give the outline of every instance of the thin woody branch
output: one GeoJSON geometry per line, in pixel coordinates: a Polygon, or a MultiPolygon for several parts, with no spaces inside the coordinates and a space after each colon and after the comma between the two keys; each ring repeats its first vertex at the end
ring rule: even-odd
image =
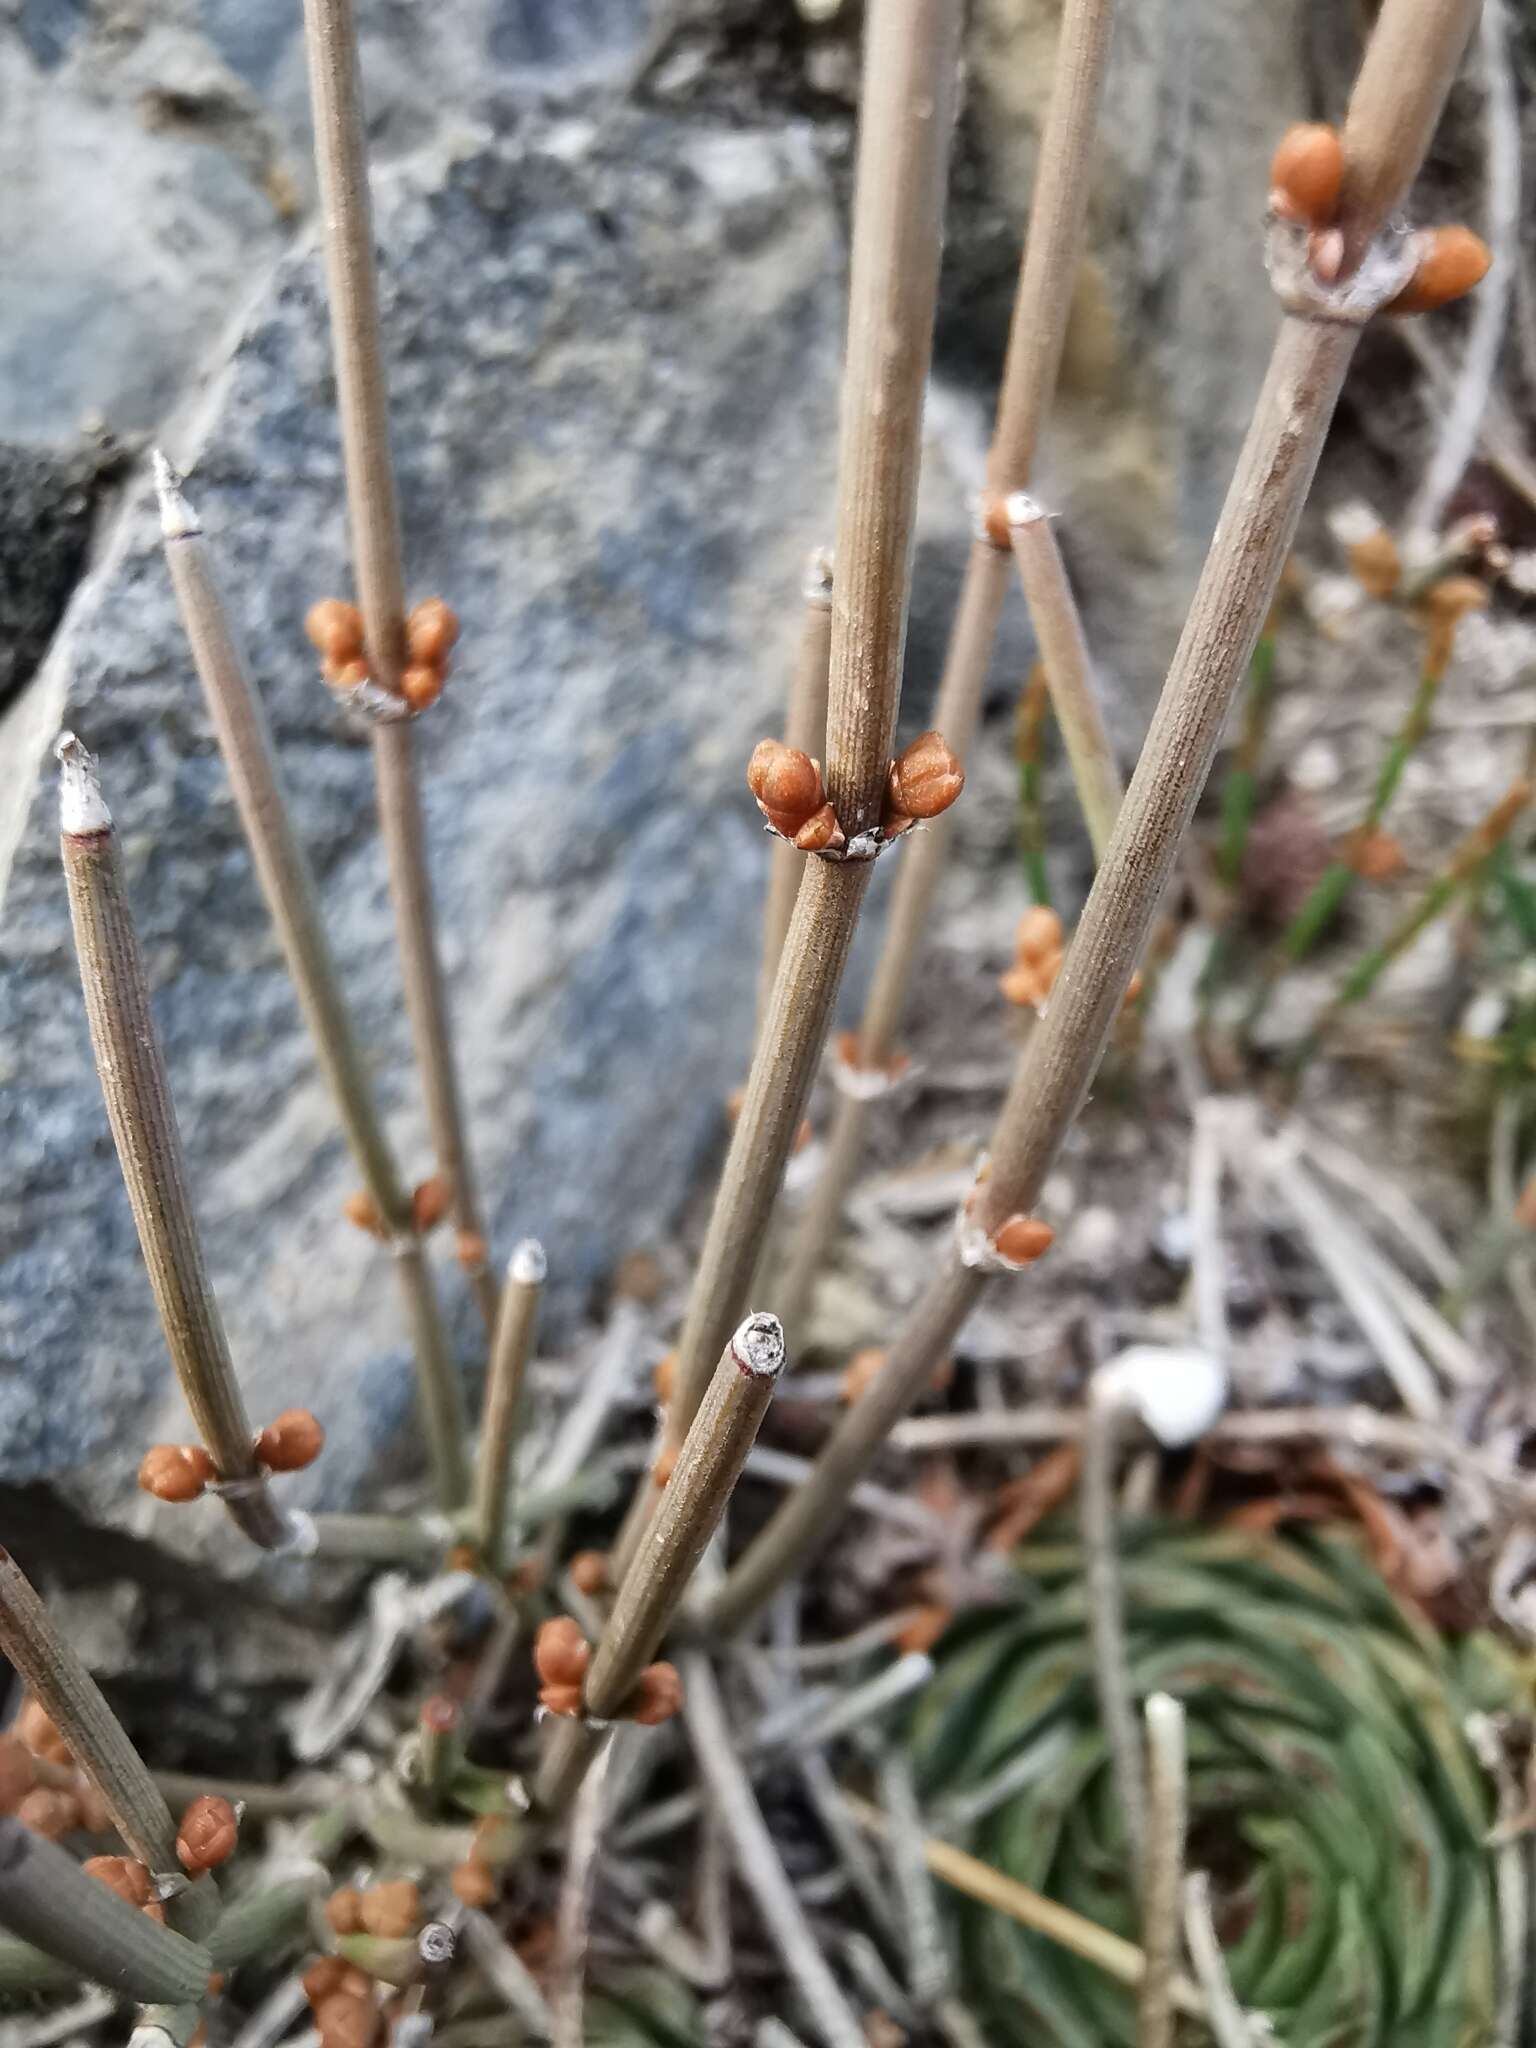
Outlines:
{"type": "MultiPolygon", "coordinates": [[[[1337,288],[1313,276],[1301,298],[1290,294],[1267,375],[1172,667],[1052,1000],[1028,1039],[994,1132],[988,1171],[958,1222],[954,1245],[897,1339],[875,1384],[838,1424],[808,1480],[784,1504],[730,1572],[708,1611],[718,1625],[736,1625],[824,1542],[892,1427],[918,1397],[938,1358],[947,1354],[991,1276],[1016,1267],[999,1242],[1016,1225],[1029,1226],[1049,1172],[1090,1087],[1209,770],[1236,690],[1274,596],[1338,396],[1365,321],[1402,287],[1400,267],[1390,260],[1337,288]]],[[[1460,45],[1449,57],[1436,6],[1434,30],[1421,43],[1411,34],[1419,0],[1385,0],[1376,32],[1407,53],[1398,67],[1404,126],[1427,135],[1424,110],[1439,110],[1460,45]]],[[[1363,163],[1362,188],[1375,189],[1377,166],[1363,163]]]]}
{"type": "MultiPolygon", "coordinates": [[[[942,206],[956,91],[959,10],[951,0],[875,0],[867,12],[860,151],[856,181],[848,349],[844,376],[828,696],[826,793],[851,849],[880,827],[900,683],[923,405],[937,292],[942,206]]],[[[803,873],[679,1338],[676,1392],[668,1416],[669,1441],[680,1442],[740,1313],[820,1058],[872,864],[866,857],[829,861],[811,857],[803,873]]],[[[636,1502],[619,1549],[623,1568],[643,1529],[643,1502],[636,1502]]]]}
{"type": "Polygon", "coordinates": [[[294,830],[265,713],[233,631],[199,521],[164,456],[155,450],[154,463],[166,557],[184,626],[269,912],[347,1138],[375,1210],[390,1239],[413,1336],[421,1405],[440,1500],[450,1509],[462,1502],[466,1488],[462,1399],[439,1309],[431,1268],[417,1236],[411,1193],[404,1185],[379,1116],[364,1058],[326,937],[310,865],[294,830]]]}
{"type": "MultiPolygon", "coordinates": [[[[825,751],[830,646],[832,573],[830,552],[819,548],[808,559],[803,590],[803,617],[785,724],[785,742],[789,746],[819,760],[825,751]]],[[[763,957],[759,993],[759,1015],[766,1015],[804,864],[796,849],[781,840],[773,845],[764,914],[763,957]]]]}
{"type": "Polygon", "coordinates": [[[282,1551],[300,1541],[300,1526],[275,1504],[257,1456],[191,1205],[187,1170],[112,823],[90,755],[71,733],[58,742],[62,857],[91,1038],[117,1153],[168,1349],[200,1435],[213,1460],[226,1509],[245,1535],[264,1549],[282,1551]]]}
{"type": "Polygon", "coordinates": [[[548,1266],[542,1246],[530,1238],[517,1246],[509,1263],[490,1359],[483,1410],[475,1500],[476,1535],[482,1556],[492,1573],[500,1569],[511,1500],[511,1481],[516,1429],[528,1361],[533,1347],[540,1297],[548,1266]]]}
{"type": "MultiPolygon", "coordinates": [[[[971,547],[933,719],[962,762],[971,751],[1001,613],[1011,580],[1010,537],[998,510],[1007,494],[1027,485],[1043,421],[1055,390],[1085,229],[1093,149],[1113,27],[1115,0],[1066,0],[988,465],[988,493],[971,547]]],[[[876,1079],[889,1068],[931,904],[946,862],[954,827],[947,817],[914,838],[902,855],[880,956],[855,1043],[858,1066],[876,1079]]],[[[865,1126],[878,1094],[874,1087],[844,1095],[822,1174],[799,1223],[778,1301],[787,1329],[797,1333],[809,1308],[817,1274],[834,1237],[863,1152],[865,1126]]]]}
{"type": "MultiPolygon", "coordinates": [[[[305,28],[352,550],[370,677],[376,686],[399,697],[407,656],[403,570],[380,329],[361,84],[352,0],[304,0],[305,28]]],[[[450,1187],[453,1219],[488,1333],[494,1326],[497,1305],[467,1145],[436,933],[411,724],[404,720],[374,724],[372,735],[382,837],[389,869],[407,1007],[439,1169],[450,1187]]]]}
{"type": "Polygon", "coordinates": [[[586,1671],[582,1691],[583,1720],[563,1721],[546,1755],[535,1786],[535,1806],[548,1814],[563,1811],[590,1761],[596,1741],[587,1721],[613,1719],[630,1699],[679,1606],[708,1543],[720,1521],[768,1407],[784,1364],[784,1335],[775,1317],[759,1314],[747,1318],[726,1347],[678,1456],[639,1550],[621,1580],[609,1618],[586,1671]]]}

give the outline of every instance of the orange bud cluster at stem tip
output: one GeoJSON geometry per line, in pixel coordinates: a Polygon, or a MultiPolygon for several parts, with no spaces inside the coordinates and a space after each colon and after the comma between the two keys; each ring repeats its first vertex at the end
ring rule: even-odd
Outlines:
{"type": "Polygon", "coordinates": [[[1065,933],[1060,916],[1044,905],[1034,905],[1023,914],[1015,931],[1015,962],[998,982],[1005,999],[1022,1008],[1039,1008],[1049,996],[1062,966],[1065,933]]]}
{"type": "Polygon", "coordinates": [[[813,852],[842,846],[843,835],[827,799],[819,764],[803,751],[771,738],[758,742],[748,763],[747,781],[760,810],[772,829],[804,851],[813,852]]]}
{"type": "Polygon", "coordinates": [[[198,1499],[217,1475],[210,1453],[201,1445],[155,1445],[146,1453],[139,1469],[138,1482],[142,1489],[162,1501],[183,1504],[198,1499]]]}
{"type": "Polygon", "coordinates": [[[644,1726],[658,1725],[674,1716],[683,1704],[683,1690],[680,1675],[671,1663],[662,1661],[650,1665],[643,1671],[636,1687],[623,1704],[620,1715],[644,1726]]]}

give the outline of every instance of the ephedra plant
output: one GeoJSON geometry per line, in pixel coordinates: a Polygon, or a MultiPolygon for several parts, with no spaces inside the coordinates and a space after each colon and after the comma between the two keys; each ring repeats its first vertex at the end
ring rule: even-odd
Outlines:
{"type": "MultiPolygon", "coordinates": [[[[477,1583],[496,1615],[465,1691],[414,1702],[408,1741],[360,1772],[238,1788],[157,1779],[14,1563],[0,1571],[0,1641],[30,1696],[0,1755],[0,1980],[19,1989],[93,1981],[140,2007],[143,2037],[187,2046],[252,1973],[290,2002],[243,2038],[270,2040],[307,2001],[324,2048],[367,2048],[384,2037],[583,2039],[588,1931],[613,1811],[667,1738],[638,1732],[679,1718],[698,1770],[678,1792],[734,1866],[790,1990],[789,2018],[824,2042],[857,2044],[891,1969],[866,1935],[829,1957],[779,1854],[752,1779],[780,1736],[742,1726],[732,1704],[762,1610],[824,1551],[882,1444],[952,1347],[976,1301],[1050,1252],[1044,1182],[1093,1079],[1274,596],[1341,385],[1363,328],[1379,311],[1441,302],[1477,268],[1400,217],[1475,15],[1475,0],[1384,0],[1342,132],[1311,130],[1281,149],[1268,240],[1281,321],[1271,366],[1152,727],[1123,797],[1083,630],[1047,514],[1025,491],[1059,363],[1112,24],[1110,0],[1068,0],[991,456],[934,729],[893,759],[919,454],[958,71],[959,0],[872,0],[867,13],[834,551],[810,583],[789,729],[743,765],[774,842],[761,1012],[733,1136],[672,1357],[656,1444],[609,1552],[566,1554],[596,1428],[585,1410],[540,1488],[511,1486],[546,1254],[528,1241],[495,1273],[470,1162],[422,840],[413,727],[437,702],[459,625],[443,599],[405,600],[353,21],[349,0],[305,0],[356,602],[319,592],[306,624],[328,684],[368,727],[435,1173],[413,1187],[385,1133],[260,706],[218,588],[216,548],[168,461],[156,460],[168,568],[262,887],[363,1185],[348,1214],[389,1251],[413,1345],[434,1499],[416,1515],[299,1513],[283,1501],[283,1475],[322,1453],[315,1417],[248,1415],[204,1256],[111,812],[133,800],[73,735],[59,742],[63,857],[92,1043],[146,1267],[198,1440],[149,1450],[142,1483],[168,1504],[213,1495],[248,1539],[281,1557],[363,1559],[396,1568],[374,1588],[375,1614],[426,1613],[477,1583]],[[743,1546],[730,1542],[725,1511],[804,1322],[818,1262],[858,1163],[865,1110],[898,1074],[896,1027],[963,780],[1000,604],[1020,573],[1099,868],[1076,929],[1028,955],[1039,1012],[948,1250],[863,1394],[767,1524],[743,1546]],[[902,863],[883,958],[860,1030],[835,1055],[846,1085],[824,1172],[780,1271],[763,1253],[875,862],[902,863]],[[472,1440],[425,1235],[445,1215],[484,1316],[489,1355],[478,1440],[472,1440]],[[505,1938],[564,1861],[550,1952],[534,1964],[505,1938]],[[510,1745],[488,1758],[478,1725],[494,1702],[537,1695],[510,1745]],[[250,1854],[241,1841],[271,1815],[297,1816],[298,1837],[250,1854]]],[[[1137,1847],[1135,1905],[1122,1932],[1097,1926],[1091,1893],[1064,1907],[920,1835],[918,1799],[951,1775],[945,1682],[918,1722],[919,1779],[889,1757],[878,1774],[883,1816],[837,1786],[819,1749],[800,1752],[799,1781],[875,1931],[890,1936],[893,1910],[867,1830],[890,1837],[919,2022],[954,2040],[978,2039],[969,1986],[946,1966],[926,1872],[979,1892],[1141,1993],[1143,2040],[1167,2041],[1181,2013],[1225,2011],[1221,1966],[1191,1920],[1192,1985],[1180,1959],[1185,1714],[1175,1698],[1149,1701],[1144,1814],[1120,1816],[1137,1847]]],[[[848,1730],[926,1684],[933,1668],[916,1637],[896,1666],[830,1707],[786,1695],[774,1712],[848,1730]]],[[[731,1976],[715,1870],[711,1962],[673,1913],[647,1923],[670,1969],[697,1984],[731,1976]]],[[[382,1654],[329,1707],[348,1730],[363,1726],[400,1636],[382,1654]]],[[[1096,1641],[1110,1660],[1141,1588],[1108,1576],[1096,1641]]],[[[1098,1674],[1100,1704],[1140,1689],[1140,1669],[1098,1674]]],[[[795,2038],[765,2018],[758,2039],[795,2038]]]]}

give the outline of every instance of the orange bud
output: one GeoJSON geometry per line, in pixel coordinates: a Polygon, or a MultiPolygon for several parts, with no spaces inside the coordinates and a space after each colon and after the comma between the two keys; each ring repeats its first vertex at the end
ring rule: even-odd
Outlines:
{"type": "Polygon", "coordinates": [[[1398,587],[1402,571],[1401,557],[1395,541],[1385,528],[1379,528],[1348,548],[1347,558],[1351,572],[1368,596],[1380,600],[1389,599],[1398,587]]]}
{"type": "Polygon", "coordinates": [[[887,1355],[885,1350],[877,1347],[869,1347],[857,1351],[850,1360],[841,1380],[840,1398],[849,1405],[857,1402],[868,1391],[883,1368],[887,1355]]]}
{"type": "Polygon", "coordinates": [[[539,1702],[550,1714],[574,1718],[579,1717],[583,1710],[582,1687],[576,1684],[553,1683],[544,1686],[539,1693],[539,1702]]]}
{"type": "Polygon", "coordinates": [[[333,1891],[325,1902],[324,1913],[327,1923],[333,1932],[340,1937],[362,1932],[362,1898],[359,1891],[351,1887],[342,1887],[333,1891]]]}
{"type": "Polygon", "coordinates": [[[407,667],[401,675],[401,693],[412,709],[419,713],[430,707],[441,696],[444,684],[443,672],[439,668],[418,663],[407,667]]]}
{"type": "Polygon", "coordinates": [[[1063,949],[1065,934],[1063,923],[1058,914],[1045,905],[1034,905],[1023,913],[1016,928],[1014,941],[1016,958],[1021,962],[1038,966],[1053,954],[1059,955],[1063,949]]]}
{"type": "Polygon", "coordinates": [[[151,1903],[154,1898],[154,1890],[149,1872],[143,1864],[125,1856],[99,1856],[87,1860],[82,1866],[84,1873],[105,1885],[131,1906],[138,1908],[151,1903]]]}
{"type": "Polygon", "coordinates": [[[234,1809],[228,1800],[216,1795],[202,1795],[189,1805],[182,1816],[177,1836],[176,1849],[178,1859],[189,1873],[195,1874],[217,1867],[233,1853],[238,1841],[238,1823],[234,1809]]]}
{"type": "Polygon", "coordinates": [[[494,1873],[484,1864],[472,1859],[458,1865],[452,1873],[451,1886],[454,1896],[471,1909],[482,1910],[494,1903],[499,1890],[494,1873]]]}
{"type": "Polygon", "coordinates": [[[200,1497],[215,1474],[212,1459],[202,1446],[156,1445],[146,1453],[139,1468],[138,1483],[143,1490],[166,1502],[187,1503],[200,1497]]]}
{"type": "Polygon", "coordinates": [[[460,1716],[458,1707],[454,1700],[444,1694],[433,1694],[423,1702],[420,1712],[420,1721],[423,1728],[435,1734],[443,1735],[450,1734],[457,1728],[460,1716]]]}
{"type": "Polygon", "coordinates": [[[24,1700],[13,1725],[12,1733],[34,1756],[62,1764],[73,1763],[73,1757],[62,1734],[36,1697],[28,1695],[24,1700]]]}
{"type": "Polygon", "coordinates": [[[920,1607],[911,1619],[893,1639],[894,1646],[905,1654],[928,1651],[946,1631],[953,1617],[953,1609],[945,1605],[933,1604],[920,1607]]]}
{"type": "Polygon", "coordinates": [[[451,1572],[473,1572],[478,1568],[480,1561],[479,1555],[474,1546],[470,1544],[457,1544],[450,1547],[444,1555],[444,1568],[451,1572]]]}
{"type": "Polygon", "coordinates": [[[809,755],[778,740],[766,738],[757,744],[749,761],[747,779],[752,793],[764,810],[786,813],[803,819],[822,806],[826,799],[820,770],[809,755]]]}
{"type": "Polygon", "coordinates": [[[339,689],[352,690],[359,688],[369,680],[370,671],[365,660],[359,658],[340,663],[327,663],[323,672],[327,682],[339,689]]]}
{"type": "Polygon", "coordinates": [[[1490,601],[1490,594],[1486,585],[1472,575],[1459,574],[1440,577],[1423,592],[1418,601],[1418,609],[1435,621],[1455,622],[1469,612],[1486,609],[1490,601]]]}
{"type": "Polygon", "coordinates": [[[1006,1259],[1019,1266],[1032,1263],[1044,1254],[1054,1241],[1055,1233],[1052,1227],[1040,1220],[1022,1215],[1016,1215],[1009,1218],[995,1234],[992,1241],[996,1250],[1006,1259]]]}
{"type": "Polygon", "coordinates": [[[0,1814],[12,1814],[36,1784],[35,1761],[27,1748],[14,1733],[0,1736],[0,1814]]]}
{"type": "Polygon", "coordinates": [[[840,850],[846,842],[842,829],[831,804],[825,803],[790,834],[796,849],[808,853],[817,853],[827,850],[840,850]]]}
{"type": "Polygon", "coordinates": [[[1401,844],[1389,833],[1379,828],[1364,835],[1350,848],[1350,861],[1356,873],[1365,880],[1379,882],[1392,879],[1404,869],[1406,861],[1401,844]]]}
{"type": "Polygon", "coordinates": [[[364,633],[361,615],[356,605],[334,598],[317,602],[306,613],[303,629],[313,645],[331,662],[344,663],[361,656],[364,648],[364,633]]]}
{"type": "Polygon", "coordinates": [[[460,637],[460,621],[452,608],[442,598],[428,598],[417,604],[410,613],[406,622],[407,644],[412,662],[440,670],[460,637]]]}
{"type": "Polygon", "coordinates": [[[1409,284],[1385,309],[1391,314],[1406,315],[1433,311],[1467,294],[1484,278],[1492,260],[1488,247],[1473,231],[1461,226],[1445,226],[1422,231],[1414,238],[1419,251],[1418,265],[1409,284]]]}
{"type": "Polygon", "coordinates": [[[485,1238],[478,1233],[465,1230],[457,1233],[455,1241],[455,1254],[462,1267],[469,1272],[477,1272],[484,1267],[488,1254],[488,1249],[485,1238]]]}
{"type": "Polygon", "coordinates": [[[412,1220],[417,1232],[425,1233],[434,1228],[448,1212],[451,1199],[451,1190],[446,1178],[439,1174],[434,1174],[421,1182],[414,1190],[412,1198],[412,1220]]]}
{"type": "Polygon", "coordinates": [[[676,1465],[678,1450],[676,1446],[666,1446],[659,1452],[652,1466],[652,1482],[657,1489],[665,1488],[669,1482],[676,1465]]]}
{"type": "Polygon", "coordinates": [[[314,2017],[322,2048],[374,2048],[382,2026],[382,2015],[370,1997],[350,1992],[336,1992],[323,2000],[315,2010],[314,2017]]]}
{"type": "Polygon", "coordinates": [[[887,785],[887,800],[890,811],[912,819],[932,819],[952,806],[964,787],[964,773],[959,759],[937,731],[930,730],[915,738],[891,764],[887,785]]]}
{"type": "Polygon", "coordinates": [[[980,509],[982,528],[986,538],[994,548],[1007,552],[1012,549],[1012,530],[1007,511],[1007,494],[989,491],[983,497],[980,509]]]}
{"type": "Polygon", "coordinates": [[[677,1359],[676,1351],[669,1351],[658,1360],[654,1370],[654,1387],[657,1401],[664,1405],[670,1402],[674,1393],[677,1359]]]}
{"type": "Polygon", "coordinates": [[[623,1711],[625,1717],[645,1726],[657,1725],[673,1717],[683,1705],[683,1689],[680,1675],[675,1666],[663,1661],[652,1664],[643,1671],[637,1686],[626,1702],[623,1711]]]}
{"type": "Polygon", "coordinates": [[[260,1432],[254,1449],[259,1462],[272,1472],[289,1472],[304,1469],[318,1458],[326,1439],[323,1427],[308,1409],[292,1408],[284,1411],[260,1432]]]}
{"type": "Polygon", "coordinates": [[[1044,1000],[1049,991],[1037,970],[1031,966],[1017,965],[1000,976],[998,985],[1006,1000],[1019,1008],[1035,1008],[1044,1000]]]}
{"type": "Polygon", "coordinates": [[[1292,126],[1282,139],[1273,157],[1270,171],[1271,207],[1286,219],[1322,226],[1334,218],[1344,175],[1344,150],[1338,133],[1326,124],[1308,123],[1292,126]]]}
{"type": "Polygon", "coordinates": [[[16,1818],[33,1832],[50,1840],[58,1840],[78,1826],[80,1817],[78,1803],[72,1795],[63,1791],[39,1787],[24,1795],[16,1810],[16,1818]]]}
{"type": "Polygon", "coordinates": [[[384,1218],[372,1196],[365,1191],[358,1191],[349,1195],[342,1204],[342,1211],[347,1220],[360,1230],[382,1240],[389,1236],[384,1218]]]}
{"type": "Polygon", "coordinates": [[[596,1550],[586,1550],[573,1556],[568,1567],[571,1579],[579,1591],[589,1596],[599,1593],[607,1587],[609,1575],[609,1561],[606,1553],[596,1550]]]}
{"type": "Polygon", "coordinates": [[[579,1686],[584,1680],[590,1660],[590,1648],[577,1622],[571,1616],[558,1616],[544,1622],[536,1634],[534,1646],[534,1661],[537,1674],[544,1684],[579,1686]]]}
{"type": "Polygon", "coordinates": [[[420,1924],[422,1912],[419,1888],[410,1880],[396,1880],[374,1886],[363,1894],[361,1902],[361,1918],[364,1931],[383,1939],[401,1939],[411,1936],[420,1924]]]}
{"type": "Polygon", "coordinates": [[[306,1999],[313,2008],[340,1990],[350,1968],[343,1957],[327,1956],[319,1959],[307,1967],[299,1978],[306,1999]]]}

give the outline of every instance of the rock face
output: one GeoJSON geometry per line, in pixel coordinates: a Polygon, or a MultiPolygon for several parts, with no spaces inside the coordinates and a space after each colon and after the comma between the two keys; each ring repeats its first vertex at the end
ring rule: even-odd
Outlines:
{"type": "MultiPolygon", "coordinates": [[[[500,1255],[528,1231],[549,1244],[556,1320],[628,1249],[664,1227],[721,1126],[721,1102],[746,1058],[765,843],[741,775],[752,740],[775,721],[794,637],[801,563],[829,510],[844,287],[836,222],[809,139],[617,115],[603,123],[527,116],[511,135],[470,137],[377,180],[377,220],[409,591],[448,595],[466,626],[446,698],[416,730],[470,1126],[500,1255]]],[[[349,1419],[324,1467],[326,1491],[343,1496],[397,1432],[410,1395],[397,1302],[381,1253],[337,1218],[354,1180],[258,895],[173,607],[146,479],[139,479],[108,558],[82,587],[49,663],[0,731],[23,792],[62,724],[96,748],[122,840],[216,1283],[256,1418],[298,1400],[349,1419]]],[[[91,1471],[88,1497],[118,1502],[145,1441],[185,1428],[137,1256],[90,1059],[57,861],[50,774],[39,766],[36,798],[8,820],[16,845],[0,941],[0,1480],[91,1471]]],[[[322,689],[299,624],[310,601],[349,588],[328,333],[315,252],[286,256],[196,405],[164,437],[199,509],[272,721],[296,817],[315,862],[344,972],[407,1171],[429,1170],[396,973],[366,747],[322,689]]],[[[443,1281],[465,1357],[475,1350],[465,1292],[450,1268],[443,1281]]]]}

